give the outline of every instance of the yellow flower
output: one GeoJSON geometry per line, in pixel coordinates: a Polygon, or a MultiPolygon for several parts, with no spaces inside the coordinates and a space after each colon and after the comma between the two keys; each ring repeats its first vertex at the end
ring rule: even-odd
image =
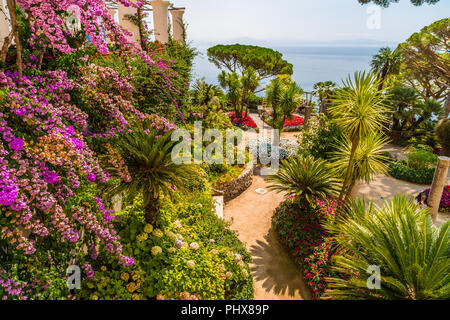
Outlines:
{"type": "Polygon", "coordinates": [[[133,274],[132,279],[135,281],[139,279],[139,275],[137,274],[133,274]]]}
{"type": "Polygon", "coordinates": [[[148,239],[148,235],[147,233],[143,233],[141,234],[136,237],[139,242],[142,242],[148,239]]]}
{"type": "Polygon", "coordinates": [[[155,229],[153,232],[153,235],[159,238],[161,238],[163,236],[163,232],[159,229],[155,229]]]}
{"type": "Polygon", "coordinates": [[[188,267],[188,268],[193,269],[195,266],[195,262],[192,260],[187,261],[186,263],[188,267]]]}
{"type": "Polygon", "coordinates": [[[101,271],[106,272],[104,271],[108,271],[107,270],[106,266],[102,266],[101,269],[101,271]]]}
{"type": "Polygon", "coordinates": [[[98,296],[94,295],[93,297],[92,295],[92,300],[98,300],[98,296]]]}
{"type": "Polygon", "coordinates": [[[127,286],[127,290],[131,293],[133,293],[137,288],[135,283],[133,282],[129,283],[127,286]]]}
{"type": "Polygon", "coordinates": [[[147,234],[152,232],[153,230],[153,226],[151,224],[147,224],[144,228],[144,232],[147,233],[147,234]]]}
{"type": "Polygon", "coordinates": [[[133,294],[132,299],[135,300],[140,300],[140,296],[137,294],[133,294]]]}
{"type": "Polygon", "coordinates": [[[162,248],[158,246],[154,246],[153,248],[152,246],[151,252],[153,256],[155,256],[161,253],[162,253],[162,248]]]}
{"type": "Polygon", "coordinates": [[[131,276],[127,273],[122,273],[121,275],[121,279],[124,281],[128,281],[130,277],[131,276]]]}

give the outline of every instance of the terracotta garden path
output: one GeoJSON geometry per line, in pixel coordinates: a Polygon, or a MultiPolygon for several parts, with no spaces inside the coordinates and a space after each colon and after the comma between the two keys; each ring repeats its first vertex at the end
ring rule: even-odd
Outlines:
{"type": "MultiPolygon", "coordinates": [[[[296,300],[311,299],[311,294],[303,279],[303,275],[300,269],[292,260],[287,252],[280,244],[271,228],[271,221],[274,209],[283,201],[283,194],[278,194],[267,190],[267,184],[261,176],[254,176],[252,186],[237,198],[224,205],[224,219],[232,221],[231,229],[238,231],[240,240],[245,243],[253,261],[250,265],[254,279],[255,300],[296,300]],[[260,188],[264,189],[268,192],[262,195],[254,191],[260,188]]],[[[356,196],[363,196],[369,200],[381,201],[385,199],[391,199],[395,193],[407,194],[412,196],[425,189],[427,186],[412,184],[384,176],[379,176],[369,185],[361,183],[357,185],[356,196]]],[[[270,136],[273,129],[262,121],[257,114],[250,114],[253,119],[265,136],[270,136]]],[[[281,136],[296,141],[296,133],[286,133],[281,136]]],[[[395,156],[401,156],[401,150],[389,148],[395,156]]],[[[449,219],[449,215],[441,215],[437,224],[449,219]]],[[[254,139],[256,135],[247,135],[244,139],[254,139]]]]}

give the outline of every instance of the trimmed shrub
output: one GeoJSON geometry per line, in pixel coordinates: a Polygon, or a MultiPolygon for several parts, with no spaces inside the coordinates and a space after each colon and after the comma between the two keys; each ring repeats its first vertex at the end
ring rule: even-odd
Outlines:
{"type": "Polygon", "coordinates": [[[397,179],[419,184],[431,184],[433,180],[434,176],[435,168],[427,168],[418,170],[412,169],[408,167],[406,161],[402,160],[396,160],[391,162],[389,166],[389,174],[393,177],[397,179]]]}

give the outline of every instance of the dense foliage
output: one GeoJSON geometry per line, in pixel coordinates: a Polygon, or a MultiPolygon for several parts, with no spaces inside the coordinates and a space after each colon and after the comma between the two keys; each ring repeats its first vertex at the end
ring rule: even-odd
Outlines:
{"type": "MultiPolygon", "coordinates": [[[[398,0],[359,0],[357,1],[361,4],[375,3],[374,4],[384,7],[388,7],[393,3],[397,3],[400,1],[398,0]]],[[[434,4],[439,2],[441,0],[410,0],[412,4],[416,6],[420,6],[426,3],[427,4],[434,4]]]]}
{"type": "Polygon", "coordinates": [[[239,72],[242,73],[247,69],[251,67],[258,73],[261,78],[265,78],[275,76],[279,74],[293,74],[293,65],[284,60],[281,53],[271,49],[255,46],[235,44],[233,45],[218,45],[208,49],[208,59],[220,69],[224,68],[233,73],[239,72]]]}
{"type": "Polygon", "coordinates": [[[122,240],[124,251],[136,258],[132,269],[119,267],[107,260],[99,259],[95,266],[97,271],[94,277],[88,280],[82,291],[82,298],[107,300],[112,299],[142,300],[152,298],[172,300],[253,299],[253,287],[248,264],[250,257],[234,233],[230,231],[225,223],[215,216],[210,191],[204,180],[200,180],[197,184],[194,180],[189,194],[176,193],[176,201],[166,201],[157,220],[157,225],[148,224],[143,218],[145,212],[141,195],[128,207],[114,223],[122,240]]]}
{"type": "Polygon", "coordinates": [[[428,209],[421,209],[406,196],[397,197],[381,206],[376,206],[372,203],[367,204],[363,199],[353,203],[349,209],[349,218],[336,224],[331,225],[326,229],[336,235],[335,240],[340,254],[334,256],[334,263],[332,270],[340,277],[332,276],[328,279],[329,289],[326,293],[327,297],[335,299],[381,299],[396,300],[407,299],[411,300],[448,299],[450,295],[450,221],[439,227],[433,226],[428,209]],[[380,280],[380,287],[368,287],[375,284],[369,277],[375,273],[370,271],[373,266],[379,268],[379,275],[374,277],[380,280]]]}
{"type": "Polygon", "coordinates": [[[402,160],[397,160],[390,163],[389,168],[389,174],[393,177],[397,179],[419,184],[425,184],[430,185],[433,181],[435,170],[434,168],[428,168],[415,170],[407,166],[406,161],[402,160]]]}

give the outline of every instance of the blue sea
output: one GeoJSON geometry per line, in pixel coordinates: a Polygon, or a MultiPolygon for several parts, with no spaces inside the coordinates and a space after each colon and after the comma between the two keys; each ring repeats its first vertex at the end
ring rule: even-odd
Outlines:
{"type": "MultiPolygon", "coordinates": [[[[377,53],[380,47],[375,46],[300,46],[298,47],[270,47],[282,53],[284,58],[294,65],[294,70],[293,79],[306,91],[313,91],[313,85],[317,82],[331,80],[341,85],[343,79],[357,71],[370,70],[370,62],[373,55],[377,53]]],[[[205,77],[207,82],[217,84],[217,76],[220,71],[215,65],[209,62],[206,53],[207,47],[196,47],[200,54],[195,61],[194,74],[196,78],[205,77]]]]}

